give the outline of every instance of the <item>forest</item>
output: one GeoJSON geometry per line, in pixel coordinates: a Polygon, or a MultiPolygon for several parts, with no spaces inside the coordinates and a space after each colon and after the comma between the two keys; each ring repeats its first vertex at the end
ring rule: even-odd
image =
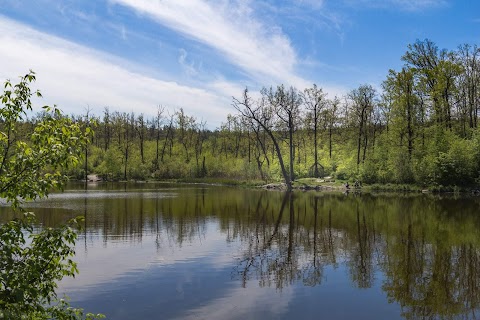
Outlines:
{"type": "MultiPolygon", "coordinates": [[[[172,110],[160,105],[155,116],[114,111],[106,107],[101,115],[92,115],[90,111],[69,117],[96,132],[85,152],[85,162],[67,172],[72,178],[85,179],[86,174],[95,173],[108,180],[216,179],[271,182],[283,180],[289,188],[295,179],[307,177],[330,177],[341,180],[358,180],[368,184],[377,183],[414,184],[424,186],[477,186],[480,181],[480,132],[478,126],[480,103],[480,48],[476,45],[462,44],[455,50],[439,49],[432,40],[424,39],[409,45],[401,60],[404,66],[399,70],[389,70],[380,89],[368,84],[361,85],[341,97],[331,97],[315,84],[302,90],[288,86],[265,87],[258,93],[252,93],[247,89],[232,99],[232,114],[215,130],[209,129],[207,123],[185,113],[183,109],[172,110]]],[[[38,114],[25,122],[25,133],[42,115],[38,114]]]]}

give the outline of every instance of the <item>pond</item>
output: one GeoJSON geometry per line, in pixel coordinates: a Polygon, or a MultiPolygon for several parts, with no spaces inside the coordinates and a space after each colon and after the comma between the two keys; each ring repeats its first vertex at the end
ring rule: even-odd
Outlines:
{"type": "Polygon", "coordinates": [[[296,192],[288,194],[276,191],[238,189],[220,186],[149,184],[105,184],[89,185],[86,192],[81,184],[70,184],[63,193],[52,194],[48,199],[27,204],[38,216],[41,226],[54,226],[78,215],[85,215],[85,228],[77,241],[76,256],[80,273],[76,278],[68,278],[60,283],[58,293],[69,295],[72,305],[84,307],[87,311],[105,313],[109,319],[416,319],[473,319],[480,314],[480,199],[476,197],[437,196],[429,194],[352,194],[313,192],[296,192]]]}

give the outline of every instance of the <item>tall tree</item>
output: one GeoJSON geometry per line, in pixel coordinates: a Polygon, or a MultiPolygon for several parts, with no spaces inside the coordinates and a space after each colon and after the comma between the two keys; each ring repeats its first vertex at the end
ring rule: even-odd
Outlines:
{"type": "MultiPolygon", "coordinates": [[[[87,189],[88,173],[88,146],[87,144],[84,148],[84,158],[85,156],[84,163],[84,168],[85,190],[87,189]]],[[[91,128],[91,123],[90,112],[91,110],[89,106],[88,106],[86,110],[85,117],[84,125],[86,131],[86,128],[91,128]]]]}
{"type": "Polygon", "coordinates": [[[389,75],[383,85],[384,89],[392,99],[391,103],[392,103],[391,115],[393,124],[398,129],[399,135],[399,146],[403,145],[404,136],[406,136],[407,142],[408,158],[411,159],[414,148],[414,144],[416,121],[418,113],[418,108],[419,100],[415,92],[415,85],[414,71],[410,68],[405,67],[399,72],[395,72],[394,70],[390,70],[389,75]]]}
{"type": "Polygon", "coordinates": [[[180,110],[176,112],[176,118],[178,131],[178,139],[184,149],[185,153],[186,163],[190,163],[190,150],[194,144],[194,137],[196,129],[196,120],[193,116],[188,116],[181,107],[180,110]]]}
{"type": "Polygon", "coordinates": [[[478,125],[478,115],[480,107],[480,48],[476,45],[473,46],[466,44],[459,46],[456,56],[458,63],[462,66],[463,70],[458,80],[459,82],[459,96],[458,98],[462,117],[464,136],[466,135],[466,123],[468,122],[469,128],[476,128],[478,125]]]}
{"type": "MultiPolygon", "coordinates": [[[[318,133],[320,126],[321,115],[327,104],[326,94],[323,92],[322,88],[318,88],[315,83],[312,88],[305,88],[303,95],[303,99],[307,113],[307,120],[309,123],[309,127],[313,130],[314,146],[314,176],[318,178],[320,174],[319,171],[318,148],[318,133]]],[[[331,147],[330,149],[330,158],[331,156],[331,147]]],[[[331,145],[331,138],[330,140],[330,147],[331,145]]]]}
{"type": "Polygon", "coordinates": [[[279,85],[275,91],[271,88],[269,90],[263,89],[262,94],[267,100],[272,107],[277,117],[278,126],[280,130],[286,129],[288,134],[289,156],[289,161],[290,181],[295,180],[294,165],[294,160],[295,156],[294,151],[294,134],[296,130],[299,119],[300,109],[302,102],[302,97],[296,89],[292,87],[285,89],[283,85],[279,85]]]}
{"type": "Polygon", "coordinates": [[[327,105],[328,109],[325,112],[326,117],[326,121],[325,122],[328,129],[329,145],[329,158],[332,159],[333,139],[333,131],[335,128],[337,124],[338,116],[338,112],[340,108],[340,100],[336,95],[333,100],[329,102],[327,99],[327,105]]]}
{"type": "Polygon", "coordinates": [[[357,166],[366,159],[366,152],[368,144],[368,126],[372,115],[376,93],[375,89],[370,85],[361,85],[360,87],[351,91],[349,97],[352,102],[352,114],[354,125],[358,128],[357,141],[357,166]],[[361,152],[363,146],[363,157],[361,157],[361,152]]]}
{"type": "Polygon", "coordinates": [[[251,124],[256,123],[264,130],[271,140],[278,158],[284,180],[288,190],[292,190],[292,182],[289,174],[288,174],[284,164],[283,158],[280,147],[278,143],[278,140],[275,134],[275,111],[272,105],[268,103],[268,99],[264,94],[260,101],[255,105],[248,93],[248,89],[245,89],[241,100],[233,98],[233,107],[239,112],[241,116],[246,118],[251,124]]]}
{"type": "MultiPolygon", "coordinates": [[[[160,137],[162,121],[163,121],[163,115],[165,108],[162,106],[158,106],[157,109],[157,113],[154,120],[155,135],[156,149],[156,156],[154,166],[157,171],[159,168],[159,155],[160,157],[159,149],[160,137]]],[[[163,154],[162,152],[162,156],[163,158],[163,154]]]]}
{"type": "Polygon", "coordinates": [[[415,70],[420,81],[431,99],[435,123],[443,125],[447,128],[452,129],[452,114],[451,110],[452,106],[451,100],[455,90],[455,78],[461,73],[461,67],[455,61],[453,53],[446,50],[439,50],[437,46],[429,38],[422,41],[417,40],[414,44],[408,45],[408,50],[401,59],[407,63],[407,66],[411,67],[415,70]]]}
{"type": "Polygon", "coordinates": [[[105,107],[104,111],[103,120],[103,132],[104,146],[104,150],[107,151],[110,146],[111,134],[111,133],[110,112],[108,107],[105,107]]]}
{"type": "Polygon", "coordinates": [[[142,164],[146,163],[145,162],[144,155],[144,149],[146,130],[146,124],[145,119],[143,113],[137,117],[136,122],[134,126],[135,132],[136,130],[139,139],[139,143],[140,155],[142,164]]]}

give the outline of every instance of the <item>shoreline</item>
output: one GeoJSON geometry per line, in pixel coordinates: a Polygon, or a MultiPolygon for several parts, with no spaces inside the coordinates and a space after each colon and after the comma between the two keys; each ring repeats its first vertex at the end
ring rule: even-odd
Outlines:
{"type": "MultiPolygon", "coordinates": [[[[300,191],[304,192],[308,191],[327,192],[343,192],[360,193],[365,192],[369,193],[374,192],[422,193],[445,194],[470,194],[480,196],[480,186],[420,186],[412,184],[394,184],[390,183],[384,184],[377,183],[373,184],[365,184],[360,187],[354,187],[352,181],[320,178],[301,178],[293,181],[292,191],[300,191]],[[345,187],[348,182],[349,187],[345,187]]],[[[239,187],[240,188],[258,188],[270,190],[286,191],[286,186],[284,182],[275,182],[265,183],[265,181],[256,181],[215,178],[195,178],[187,179],[183,178],[181,179],[149,180],[128,180],[110,181],[98,179],[93,181],[89,180],[87,183],[103,183],[107,182],[132,183],[161,183],[186,184],[239,187]]],[[[85,180],[70,180],[81,182],[85,183],[85,180]]]]}

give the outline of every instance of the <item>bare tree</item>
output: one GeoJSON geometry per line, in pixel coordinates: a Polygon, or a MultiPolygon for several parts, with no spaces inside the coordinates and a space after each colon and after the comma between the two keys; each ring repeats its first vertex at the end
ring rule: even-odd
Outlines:
{"type": "MultiPolygon", "coordinates": [[[[85,184],[85,189],[87,189],[88,175],[88,144],[85,144],[85,148],[84,152],[85,158],[84,166],[85,184]]],[[[90,114],[91,110],[90,106],[87,106],[85,110],[85,128],[89,128],[90,126],[90,121],[91,119],[90,114]]]]}
{"type": "Polygon", "coordinates": [[[251,123],[256,123],[265,131],[272,141],[278,158],[284,180],[288,190],[292,190],[292,182],[289,174],[288,174],[284,164],[283,157],[278,142],[277,138],[275,135],[275,116],[276,114],[273,106],[268,103],[268,100],[264,95],[257,104],[254,104],[248,93],[248,89],[245,89],[241,100],[233,98],[233,107],[239,112],[241,116],[247,119],[251,123]]]}
{"type": "Polygon", "coordinates": [[[155,165],[155,169],[159,170],[159,147],[160,137],[161,127],[163,119],[163,115],[165,108],[162,106],[158,106],[157,108],[157,112],[154,122],[155,120],[154,125],[156,133],[156,154],[155,165]]]}
{"type": "Polygon", "coordinates": [[[104,112],[103,120],[104,132],[104,150],[107,151],[110,145],[111,133],[111,127],[110,112],[108,107],[105,107],[104,112]]]}
{"type": "Polygon", "coordinates": [[[295,88],[291,87],[287,90],[283,85],[279,85],[275,92],[271,87],[269,90],[263,89],[262,94],[267,97],[269,103],[272,107],[277,117],[277,124],[281,132],[285,128],[288,133],[289,155],[289,161],[290,181],[293,181],[295,177],[294,172],[294,160],[295,156],[294,151],[294,136],[298,123],[300,111],[300,107],[302,103],[302,98],[298,91],[295,88]]]}
{"type": "Polygon", "coordinates": [[[143,113],[137,117],[136,122],[134,125],[134,128],[138,135],[139,139],[139,144],[141,160],[142,164],[146,163],[145,162],[144,157],[144,146],[146,131],[146,125],[143,113]]]}

